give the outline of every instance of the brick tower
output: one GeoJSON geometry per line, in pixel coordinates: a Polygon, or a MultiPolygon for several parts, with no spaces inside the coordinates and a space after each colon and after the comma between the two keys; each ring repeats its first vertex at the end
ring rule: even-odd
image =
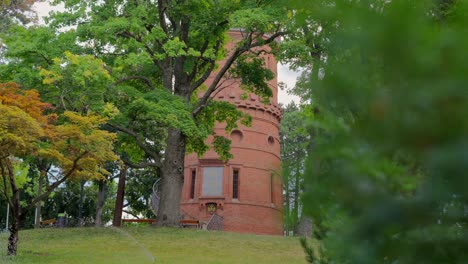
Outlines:
{"type": "MultiPolygon", "coordinates": [[[[218,124],[215,128],[216,134],[225,136],[232,140],[231,151],[234,157],[225,163],[221,162],[217,154],[212,149],[199,158],[195,153],[185,156],[184,184],[181,202],[181,211],[186,219],[197,219],[209,224],[208,229],[214,229],[246,233],[283,235],[282,210],[282,181],[280,175],[280,157],[279,124],[282,112],[277,103],[277,77],[268,83],[274,93],[269,104],[263,104],[258,96],[251,94],[246,100],[241,99],[242,91],[239,86],[239,82],[232,80],[224,80],[230,85],[214,95],[215,100],[228,101],[252,116],[252,127],[240,126],[229,135],[225,135],[224,124],[218,124]]],[[[277,63],[273,55],[261,55],[265,61],[265,65],[277,75],[277,63]]],[[[231,31],[230,36],[235,39],[241,39],[241,31],[231,31]]],[[[228,44],[228,49],[233,48],[232,44],[228,44]]],[[[207,84],[212,80],[208,79],[207,84]]]]}

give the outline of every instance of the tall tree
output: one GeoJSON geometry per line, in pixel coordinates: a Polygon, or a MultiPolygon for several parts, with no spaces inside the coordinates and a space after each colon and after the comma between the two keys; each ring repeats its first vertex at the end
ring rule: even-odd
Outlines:
{"type": "Polygon", "coordinates": [[[289,234],[290,230],[297,234],[297,227],[301,217],[303,216],[302,208],[303,208],[302,202],[303,186],[305,167],[305,163],[309,148],[311,147],[311,139],[308,133],[307,128],[308,117],[306,108],[301,108],[293,102],[285,107],[280,128],[281,144],[281,152],[282,168],[284,180],[285,196],[285,229],[289,234]]]}
{"type": "MultiPolygon", "coordinates": [[[[209,148],[204,143],[208,136],[213,136],[214,148],[225,161],[229,156],[229,140],[213,132],[214,122],[227,122],[227,131],[235,128],[239,120],[246,117],[234,107],[226,103],[211,101],[212,96],[223,88],[223,78],[229,74],[241,80],[246,91],[257,93],[266,98],[272,94],[266,82],[272,77],[269,71],[261,69],[263,65],[255,56],[269,50],[260,48],[273,42],[285,32],[280,31],[285,17],[283,8],[278,5],[279,1],[179,1],[161,0],[155,1],[124,2],[114,1],[99,2],[91,1],[64,1],[67,11],[58,13],[49,20],[51,26],[58,28],[76,24],[76,34],[91,51],[93,55],[103,59],[109,67],[109,71],[116,83],[109,87],[109,100],[121,109],[121,116],[110,123],[113,128],[121,133],[123,138],[131,139],[140,157],[126,162],[134,167],[159,167],[162,173],[161,203],[158,214],[158,225],[178,226],[180,197],[183,180],[184,158],[186,151],[194,151],[201,154],[209,148]],[[231,27],[241,31],[241,39],[231,39],[225,34],[231,27]],[[225,49],[227,42],[232,42],[230,50],[225,49]],[[220,67],[216,66],[219,61],[223,61],[220,67]]],[[[135,152],[135,148],[126,144],[126,150],[135,152]]]]}

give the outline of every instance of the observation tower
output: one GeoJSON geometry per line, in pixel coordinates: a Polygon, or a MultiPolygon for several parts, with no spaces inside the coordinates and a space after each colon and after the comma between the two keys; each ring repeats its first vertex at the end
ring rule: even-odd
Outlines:
{"type": "MultiPolygon", "coordinates": [[[[185,219],[195,219],[206,223],[208,229],[221,230],[245,233],[283,235],[282,207],[283,205],[280,154],[279,128],[282,112],[278,104],[277,73],[277,63],[272,54],[262,54],[265,64],[275,75],[274,79],[268,82],[273,94],[269,104],[264,104],[259,96],[252,94],[242,99],[243,92],[238,81],[225,79],[223,85],[227,87],[221,90],[212,97],[216,100],[226,101],[237,106],[242,111],[252,116],[252,127],[241,126],[226,136],[225,124],[217,124],[215,128],[216,134],[225,136],[232,140],[231,149],[232,157],[224,164],[212,149],[208,151],[200,158],[195,154],[186,155],[185,159],[184,180],[181,203],[181,211],[185,219]]],[[[228,34],[235,40],[241,40],[241,32],[233,30],[228,34]]],[[[228,50],[234,48],[232,41],[227,46],[228,50]]],[[[210,84],[212,76],[205,83],[210,84]]],[[[268,49],[268,47],[259,47],[258,49],[268,49]]]]}

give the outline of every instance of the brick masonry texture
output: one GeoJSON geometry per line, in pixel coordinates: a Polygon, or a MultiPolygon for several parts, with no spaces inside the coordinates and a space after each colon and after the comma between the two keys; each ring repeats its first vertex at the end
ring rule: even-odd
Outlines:
{"type": "MultiPolygon", "coordinates": [[[[208,151],[203,157],[198,157],[194,154],[187,155],[185,159],[184,184],[181,203],[181,210],[185,218],[192,218],[207,222],[211,216],[207,206],[212,203],[217,204],[215,213],[223,218],[224,230],[243,233],[283,235],[282,210],[283,205],[279,134],[279,124],[282,112],[277,103],[277,82],[276,78],[269,82],[273,92],[273,96],[270,100],[270,104],[263,104],[257,95],[249,95],[245,100],[241,99],[242,92],[237,81],[229,80],[230,85],[215,95],[215,99],[230,102],[238,106],[241,110],[250,114],[253,120],[251,127],[241,126],[230,134],[226,135],[223,124],[218,124],[215,129],[216,133],[232,139],[231,152],[235,156],[224,164],[220,163],[218,156],[213,150],[208,151]],[[218,197],[202,197],[203,175],[203,168],[209,166],[224,166],[222,195],[218,197]],[[233,170],[239,171],[238,199],[233,199],[233,170]],[[191,191],[192,173],[195,169],[196,175],[194,198],[190,197],[191,191]]],[[[265,65],[276,74],[276,61],[272,55],[260,55],[265,61],[265,65]]],[[[240,32],[231,31],[230,36],[235,39],[240,38],[240,32]]],[[[232,48],[232,44],[228,44],[228,48],[232,48]]]]}

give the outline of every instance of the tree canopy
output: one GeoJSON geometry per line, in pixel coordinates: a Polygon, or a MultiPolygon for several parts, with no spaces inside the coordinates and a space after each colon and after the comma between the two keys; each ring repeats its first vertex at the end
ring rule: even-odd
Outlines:
{"type": "MultiPolygon", "coordinates": [[[[300,49],[309,50],[320,42],[322,55],[312,62],[301,56],[292,59],[316,69],[304,75],[298,91],[305,95],[305,100],[320,110],[309,122],[309,133],[314,139],[314,150],[309,153],[306,174],[304,209],[314,217],[316,238],[321,239],[322,249],[310,254],[309,261],[315,263],[459,263],[466,259],[467,234],[466,147],[468,98],[465,87],[467,64],[465,60],[467,37],[466,3],[462,1],[415,1],[398,0],[376,2],[362,1],[322,1],[306,4],[297,2],[299,24],[320,27],[309,36],[316,40],[299,44],[308,46],[300,49]]],[[[304,30],[298,29],[299,34],[307,34],[304,30]]]]}
{"type": "MultiPolygon", "coordinates": [[[[227,131],[237,128],[239,122],[248,126],[250,118],[228,103],[211,101],[212,95],[222,89],[221,80],[228,77],[240,80],[247,91],[258,94],[267,99],[272,93],[267,83],[273,76],[255,56],[268,50],[254,51],[254,49],[269,44],[274,45],[277,38],[284,34],[282,27],[285,18],[281,1],[161,1],[124,2],[114,1],[99,2],[91,1],[63,1],[66,11],[57,12],[47,19],[48,27],[44,33],[53,32],[47,39],[51,42],[57,42],[63,45],[54,47],[53,56],[46,55],[46,59],[38,57],[45,82],[61,87],[80,87],[79,78],[71,82],[55,77],[64,75],[56,70],[65,71],[62,60],[55,62],[56,71],[50,70],[54,57],[63,58],[63,54],[67,49],[57,52],[57,47],[70,46],[78,56],[93,56],[102,61],[110,79],[100,78],[93,75],[99,83],[92,91],[103,95],[103,99],[117,107],[120,114],[107,125],[120,134],[118,148],[127,164],[134,167],[156,167],[161,169],[162,175],[161,218],[157,219],[163,225],[177,225],[184,156],[187,151],[202,154],[210,148],[205,141],[211,136],[213,147],[223,161],[229,158],[230,141],[222,135],[215,134],[213,129],[216,122],[226,123],[227,131]],[[239,33],[240,38],[233,38],[226,33],[232,28],[239,33]],[[61,33],[61,27],[75,26],[73,30],[61,33]],[[78,42],[70,41],[72,35],[78,42]]],[[[15,47],[10,44],[7,54],[18,54],[15,47]]],[[[79,74],[71,68],[73,79],[79,74]]],[[[82,94],[87,89],[80,88],[78,92],[82,94]]],[[[23,57],[18,63],[24,63],[27,59],[23,57]]],[[[8,41],[15,43],[13,35],[8,41]]],[[[31,41],[40,45],[44,42],[31,41]]],[[[89,85],[90,80],[86,80],[85,86],[89,85]]],[[[37,76],[37,72],[28,76],[37,76]]]]}

